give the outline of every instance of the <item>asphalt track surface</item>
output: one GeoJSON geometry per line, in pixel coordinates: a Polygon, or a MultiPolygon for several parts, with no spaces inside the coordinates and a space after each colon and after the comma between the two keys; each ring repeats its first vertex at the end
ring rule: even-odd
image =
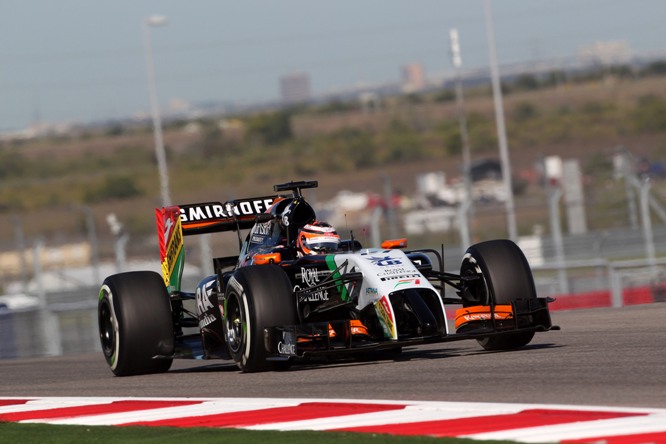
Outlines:
{"type": "Polygon", "coordinates": [[[486,352],[473,340],[406,348],[397,360],[359,359],[336,363],[319,363],[293,366],[289,371],[242,375],[235,366],[224,361],[176,360],[170,371],[164,374],[115,378],[100,353],[71,356],[0,361],[0,396],[42,397],[55,396],[172,397],[243,397],[368,399],[562,404],[666,408],[666,304],[655,303],[618,309],[609,308],[552,312],[553,322],[563,330],[538,334],[526,348],[509,352],[486,352]]]}

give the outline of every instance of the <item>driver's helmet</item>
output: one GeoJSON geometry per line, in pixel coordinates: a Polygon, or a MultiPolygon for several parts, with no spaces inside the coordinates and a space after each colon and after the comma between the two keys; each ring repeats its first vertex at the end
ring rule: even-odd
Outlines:
{"type": "Polygon", "coordinates": [[[315,221],[304,226],[299,230],[296,243],[298,250],[304,255],[325,254],[337,251],[340,241],[340,237],[332,226],[325,222],[315,221]]]}

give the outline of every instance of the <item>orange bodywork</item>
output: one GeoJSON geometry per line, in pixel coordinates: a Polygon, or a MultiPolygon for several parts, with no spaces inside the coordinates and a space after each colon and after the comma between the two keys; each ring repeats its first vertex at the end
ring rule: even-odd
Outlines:
{"type": "MultiPolygon", "coordinates": [[[[353,335],[363,335],[370,336],[366,326],[362,324],[360,320],[353,319],[349,321],[351,333],[353,335]]],[[[336,338],[336,333],[332,326],[329,323],[329,338],[336,338]]]]}
{"type": "Polygon", "coordinates": [[[407,246],[407,239],[405,238],[399,238],[401,239],[396,239],[386,240],[381,243],[381,248],[386,249],[391,249],[406,248],[407,246]]]}
{"type": "Polygon", "coordinates": [[[279,264],[281,261],[281,253],[268,253],[266,254],[258,254],[253,257],[253,262],[255,265],[274,264],[279,264]]]}
{"type": "MultiPolygon", "coordinates": [[[[457,329],[470,322],[490,320],[492,317],[491,306],[474,306],[472,307],[467,307],[456,310],[455,319],[455,328],[457,329]]],[[[496,305],[494,308],[494,320],[504,320],[513,318],[513,311],[511,305],[496,305]]]]}
{"type": "MultiPolygon", "coordinates": [[[[359,320],[354,319],[349,321],[350,329],[352,336],[361,335],[366,336],[370,336],[366,326],[359,320]]],[[[328,334],[330,339],[336,338],[337,334],[333,328],[333,327],[330,323],[328,326],[328,334]]],[[[298,338],[298,343],[303,343],[308,342],[312,340],[311,338],[298,338]]]]}

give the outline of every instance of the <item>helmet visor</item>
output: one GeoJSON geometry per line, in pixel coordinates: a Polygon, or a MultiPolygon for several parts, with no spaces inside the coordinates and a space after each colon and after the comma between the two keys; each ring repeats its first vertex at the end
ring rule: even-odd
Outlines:
{"type": "Polygon", "coordinates": [[[316,253],[329,253],[334,252],[338,249],[340,238],[335,236],[318,236],[304,239],[303,244],[306,248],[316,253]]]}

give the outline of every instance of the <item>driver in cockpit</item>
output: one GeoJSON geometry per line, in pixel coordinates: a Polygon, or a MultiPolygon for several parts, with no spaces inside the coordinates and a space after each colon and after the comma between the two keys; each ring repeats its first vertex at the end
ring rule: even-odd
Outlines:
{"type": "Polygon", "coordinates": [[[337,251],[340,243],[340,237],[334,227],[327,223],[322,221],[314,221],[300,228],[297,236],[296,243],[297,253],[300,256],[322,254],[329,254],[337,251]]]}

